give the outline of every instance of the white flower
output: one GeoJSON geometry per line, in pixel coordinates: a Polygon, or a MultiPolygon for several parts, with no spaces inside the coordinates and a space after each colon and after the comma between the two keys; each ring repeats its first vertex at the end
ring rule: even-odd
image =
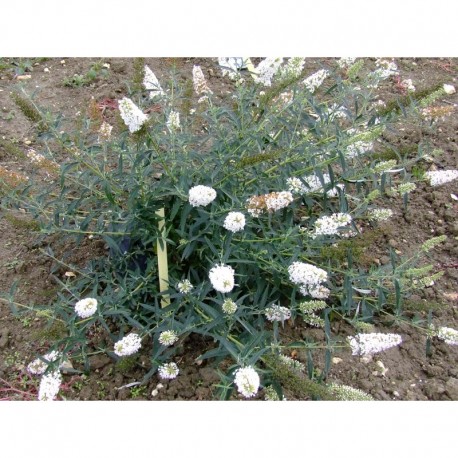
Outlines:
{"type": "Polygon", "coordinates": [[[269,212],[277,211],[288,206],[294,199],[290,191],[282,191],[280,192],[274,192],[267,194],[259,196],[254,196],[248,199],[247,200],[247,208],[249,213],[254,217],[258,217],[266,210],[269,212]]]}
{"type": "Polygon", "coordinates": [[[113,126],[108,123],[105,121],[104,120],[99,129],[99,136],[104,140],[109,140],[111,136],[111,131],[112,133],[113,126]]]}
{"type": "Polygon", "coordinates": [[[326,302],[319,300],[312,300],[308,301],[302,302],[298,304],[298,307],[301,312],[305,314],[310,314],[316,311],[322,310],[323,309],[327,306],[326,302]]]}
{"type": "Polygon", "coordinates": [[[363,391],[346,385],[342,385],[331,383],[329,386],[329,388],[334,395],[335,395],[338,400],[343,401],[370,401],[375,399],[371,395],[363,391]]]}
{"type": "Polygon", "coordinates": [[[291,318],[291,312],[288,308],[278,305],[273,305],[273,306],[266,308],[264,314],[265,312],[266,318],[270,321],[282,321],[282,322],[291,318]]]}
{"type": "Polygon", "coordinates": [[[97,307],[98,303],[96,299],[92,298],[88,298],[78,301],[75,305],[75,313],[80,317],[84,319],[89,317],[95,314],[97,310],[97,307]]]}
{"type": "Polygon", "coordinates": [[[438,186],[452,181],[458,178],[458,170],[442,170],[438,171],[429,171],[425,173],[425,177],[429,180],[431,186],[438,186]]]}
{"type": "Polygon", "coordinates": [[[144,71],[144,75],[143,84],[146,90],[149,91],[149,98],[152,99],[158,96],[164,96],[165,94],[157,78],[150,68],[145,64],[144,71]]]}
{"type": "Polygon", "coordinates": [[[296,194],[305,194],[308,190],[308,189],[302,182],[299,178],[295,177],[291,177],[286,180],[288,187],[289,191],[296,194]]]}
{"type": "Polygon", "coordinates": [[[334,103],[334,104],[329,107],[328,112],[330,119],[341,118],[341,119],[347,117],[347,113],[345,107],[334,103]]]}
{"type": "Polygon", "coordinates": [[[356,59],[357,58],[349,57],[343,57],[339,59],[338,58],[337,63],[340,68],[344,68],[348,67],[352,65],[356,59]]]}
{"type": "Polygon", "coordinates": [[[323,216],[319,218],[315,221],[315,231],[313,237],[320,235],[333,235],[338,233],[338,228],[346,226],[351,223],[352,219],[349,214],[341,213],[337,213],[330,216],[323,216]]]}
{"type": "Polygon", "coordinates": [[[243,58],[231,57],[227,58],[219,57],[218,59],[218,63],[221,68],[223,77],[224,76],[228,75],[231,79],[235,80],[240,76],[239,71],[243,66],[243,58]]]}
{"type": "Polygon", "coordinates": [[[277,211],[288,206],[294,199],[290,191],[282,191],[280,192],[267,194],[265,197],[265,204],[268,211],[277,211]]]}
{"type": "Polygon", "coordinates": [[[449,95],[451,95],[455,93],[456,91],[455,87],[453,85],[445,84],[444,83],[443,88],[444,92],[449,95]]]}
{"type": "Polygon", "coordinates": [[[217,194],[213,188],[206,186],[200,185],[192,187],[189,191],[189,203],[194,207],[201,206],[205,206],[209,204],[216,198],[217,194]]]}
{"type": "Polygon", "coordinates": [[[368,212],[368,216],[370,220],[380,221],[384,221],[389,219],[393,214],[393,212],[391,209],[379,208],[375,208],[377,209],[373,209],[368,212]]]}
{"type": "Polygon", "coordinates": [[[177,284],[177,288],[180,293],[185,294],[189,293],[193,288],[193,286],[189,280],[185,279],[177,284]]]}
{"type": "MultiPolygon", "coordinates": [[[[323,185],[320,179],[317,174],[316,174],[302,178],[305,185],[302,185],[301,190],[301,194],[317,192],[323,192],[323,185]]],[[[334,188],[327,191],[326,196],[333,197],[338,195],[338,191],[337,188],[342,188],[342,185],[338,184],[334,188]]],[[[329,174],[322,174],[324,185],[325,185],[331,182],[329,174]]],[[[294,183],[297,185],[297,182],[294,183]]]]}
{"type": "Polygon", "coordinates": [[[234,314],[237,310],[237,304],[231,299],[226,299],[223,303],[222,305],[222,309],[225,314],[230,315],[234,314]]]}
{"type": "Polygon", "coordinates": [[[381,173],[389,171],[394,168],[397,164],[397,160],[390,160],[386,161],[383,161],[373,166],[373,170],[377,173],[381,173]]]}
{"type": "Polygon", "coordinates": [[[210,270],[209,274],[209,278],[211,282],[214,289],[222,293],[226,293],[232,291],[235,285],[234,280],[234,270],[232,267],[222,264],[221,265],[217,265],[210,270]]]}
{"type": "Polygon", "coordinates": [[[205,79],[204,75],[200,66],[194,65],[193,68],[193,81],[194,91],[195,91],[197,95],[206,94],[211,94],[213,93],[209,88],[205,79]]]}
{"type": "Polygon", "coordinates": [[[409,92],[415,92],[416,89],[411,79],[406,79],[402,81],[401,81],[400,85],[409,92]]]}
{"type": "Polygon", "coordinates": [[[324,69],[321,69],[304,80],[303,83],[310,93],[314,93],[317,88],[322,85],[322,84],[328,75],[329,75],[329,71],[324,69]]]}
{"type": "Polygon", "coordinates": [[[274,77],[283,61],[283,58],[267,58],[262,60],[255,69],[255,73],[253,77],[255,82],[263,84],[265,86],[271,86],[273,77],[274,77]]]}
{"type": "Polygon", "coordinates": [[[170,346],[174,344],[174,343],[178,341],[178,337],[175,331],[171,330],[167,330],[169,331],[164,331],[160,333],[158,340],[162,345],[166,346],[170,346]]]}
{"type": "Polygon", "coordinates": [[[229,212],[225,219],[224,224],[224,228],[230,231],[236,233],[234,232],[242,231],[244,228],[246,223],[244,214],[240,212],[229,212]]]}
{"type": "Polygon", "coordinates": [[[60,388],[62,381],[62,376],[58,370],[44,375],[43,376],[40,383],[38,397],[39,401],[51,401],[55,400],[60,388]]]}
{"type": "Polygon", "coordinates": [[[416,183],[406,182],[398,185],[397,190],[401,195],[409,193],[416,189],[416,183]]]}
{"type": "Polygon", "coordinates": [[[161,365],[158,369],[158,373],[160,378],[163,379],[175,379],[179,373],[179,369],[176,363],[172,362],[161,365]]]}
{"type": "Polygon", "coordinates": [[[299,289],[300,293],[305,296],[309,295],[310,296],[316,299],[324,299],[328,298],[330,294],[330,290],[327,288],[321,285],[314,286],[310,287],[306,285],[302,285],[299,289]]]}
{"type": "MultiPolygon", "coordinates": [[[[27,368],[28,372],[35,375],[41,375],[45,372],[48,367],[48,363],[39,358],[37,358],[28,365],[27,368]]],[[[58,351],[52,351],[49,353],[44,355],[42,358],[50,362],[56,361],[61,355],[58,351]]]]}
{"type": "Polygon", "coordinates": [[[373,143],[371,142],[358,141],[354,143],[347,146],[346,151],[346,157],[351,158],[359,156],[373,149],[373,143]]]}
{"type": "Polygon", "coordinates": [[[445,343],[446,343],[450,345],[458,345],[458,331],[454,329],[446,327],[439,327],[436,332],[437,337],[445,341],[445,343]]]}
{"type": "Polygon", "coordinates": [[[393,75],[398,75],[399,73],[397,67],[397,66],[394,61],[390,61],[379,59],[376,62],[377,69],[373,72],[372,73],[376,78],[381,79],[385,79],[393,75]]]}
{"type": "Polygon", "coordinates": [[[170,132],[174,131],[180,128],[180,120],[179,113],[175,111],[171,111],[168,116],[168,118],[166,124],[167,127],[170,132]]]}
{"type": "Polygon", "coordinates": [[[287,79],[299,77],[304,67],[305,63],[305,58],[297,57],[293,57],[288,59],[287,63],[279,69],[279,79],[282,81],[287,79]]]}
{"type": "Polygon", "coordinates": [[[243,368],[239,368],[235,373],[234,383],[236,384],[238,390],[243,396],[247,398],[255,396],[258,391],[260,383],[260,378],[258,374],[251,365],[243,368]]]}
{"type": "Polygon", "coordinates": [[[317,286],[321,283],[327,280],[328,276],[327,272],[313,265],[301,262],[294,262],[288,267],[289,277],[291,282],[295,284],[307,286],[317,286]]]}
{"type": "Polygon", "coordinates": [[[134,333],[130,333],[130,334],[126,336],[114,344],[114,353],[119,356],[129,356],[137,352],[141,347],[141,340],[140,336],[134,333]]]}
{"type": "Polygon", "coordinates": [[[402,342],[402,337],[397,334],[369,333],[367,334],[358,334],[353,337],[351,336],[347,338],[352,349],[352,355],[358,355],[362,356],[367,355],[371,355],[401,344],[402,342]]]}
{"type": "Polygon", "coordinates": [[[130,132],[133,133],[141,129],[142,125],[146,122],[147,116],[133,103],[131,99],[124,97],[119,102],[119,108],[120,114],[125,123],[128,127],[130,132]]]}
{"type": "Polygon", "coordinates": [[[289,367],[291,369],[301,372],[305,371],[305,365],[299,361],[285,355],[279,355],[278,359],[285,365],[289,367]]]}

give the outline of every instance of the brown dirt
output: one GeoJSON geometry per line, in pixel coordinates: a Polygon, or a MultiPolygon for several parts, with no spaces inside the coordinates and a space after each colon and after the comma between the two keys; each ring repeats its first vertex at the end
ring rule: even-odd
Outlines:
{"type": "MultiPolygon", "coordinates": [[[[425,319],[430,306],[434,306],[432,322],[458,329],[457,253],[458,247],[455,238],[458,234],[456,218],[457,202],[451,199],[450,193],[458,194],[458,185],[456,181],[433,190],[422,184],[411,194],[408,211],[404,213],[400,199],[392,198],[390,205],[396,215],[385,226],[370,248],[370,256],[375,263],[387,264],[387,247],[390,246],[404,254],[410,253],[431,236],[446,234],[449,240],[430,255],[437,270],[445,270],[445,275],[434,284],[409,298],[411,304],[422,305],[410,314],[425,319]]],[[[363,390],[382,400],[458,400],[458,348],[434,341],[431,355],[426,356],[424,335],[412,327],[394,324],[388,330],[403,334],[403,344],[365,362],[351,356],[348,350],[335,353],[328,381],[337,381],[363,390]],[[381,361],[387,370],[383,376],[377,361],[381,361]]],[[[183,344],[179,364],[182,369],[178,378],[169,382],[162,381],[157,395],[152,395],[159,381],[155,375],[146,387],[120,387],[140,380],[148,369],[149,361],[145,351],[134,359],[130,367],[121,367],[102,354],[89,359],[93,370],[88,377],[66,374],[61,393],[64,399],[147,399],[151,400],[180,399],[215,399],[219,378],[210,361],[200,365],[194,360],[212,344],[191,335],[183,344]]],[[[47,302],[55,295],[57,288],[55,277],[63,278],[64,270],[55,271],[52,261],[41,251],[51,242],[56,252],[71,252],[71,262],[84,265],[97,247],[89,240],[72,251],[57,240],[41,240],[22,213],[0,213],[0,293],[6,293],[16,282],[17,288],[15,299],[19,303],[33,305],[47,302]]],[[[22,82],[29,93],[37,91],[36,101],[56,113],[63,113],[68,125],[86,111],[92,97],[97,101],[121,98],[126,92],[126,85],[133,73],[133,59],[105,58],[99,61],[111,63],[107,78],[97,78],[88,87],[66,87],[62,82],[76,73],[85,74],[96,59],[68,58],[53,58],[45,60],[37,60],[29,72],[31,78],[22,82]]],[[[56,328],[46,329],[46,320],[30,313],[17,318],[11,314],[8,304],[0,301],[0,399],[33,399],[39,381],[26,375],[25,366],[39,353],[43,354],[62,329],[56,328]]],[[[14,68],[0,68],[0,138],[12,142],[23,152],[37,142],[31,124],[8,96],[18,82],[14,77],[14,68]]],[[[403,78],[411,78],[419,90],[443,82],[454,84],[458,68],[458,59],[406,59],[396,59],[403,78]]],[[[203,66],[210,86],[222,93],[231,85],[222,79],[216,65],[208,59],[148,59],[144,60],[161,80],[174,67],[181,79],[191,78],[193,64],[203,66]]],[[[438,167],[458,169],[458,115],[453,115],[440,123],[438,132],[428,136],[433,145],[446,153],[435,163],[438,167]]],[[[292,341],[306,337],[321,340],[321,331],[313,330],[298,320],[283,330],[285,339],[292,341]]],[[[0,164],[7,165],[10,169],[27,171],[28,165],[0,146],[0,164]]],[[[424,133],[406,128],[399,141],[400,147],[415,145],[424,133]]],[[[335,323],[332,330],[335,335],[346,336],[352,331],[343,324],[335,323]]],[[[394,84],[384,89],[389,99],[399,95],[394,84]]],[[[323,356],[317,350],[314,354],[314,363],[318,369],[323,366],[323,356]]],[[[307,65],[310,71],[319,68],[319,63],[327,60],[309,59],[307,65]]],[[[457,104],[458,93],[443,99],[448,103],[457,104]]],[[[104,339],[103,333],[94,328],[94,339],[104,339]]],[[[108,121],[115,117],[108,107],[105,114],[108,121]]],[[[299,352],[298,358],[305,362],[307,356],[299,352]]],[[[385,326],[381,322],[377,327],[382,332],[385,326]]],[[[19,59],[2,59],[7,62],[19,59]]]]}

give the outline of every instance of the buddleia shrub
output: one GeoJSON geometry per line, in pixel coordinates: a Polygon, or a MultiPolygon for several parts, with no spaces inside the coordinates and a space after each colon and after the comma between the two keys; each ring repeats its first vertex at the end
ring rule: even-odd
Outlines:
{"type": "MultiPolygon", "coordinates": [[[[84,266],[64,264],[72,270],[52,308],[53,318],[66,323],[69,335],[55,343],[63,358],[86,361],[91,352],[105,352],[115,359],[135,354],[141,348],[150,357],[144,383],[156,373],[162,378],[175,378],[180,372],[176,357],[180,343],[190,334],[201,335],[209,347],[198,359],[226,363],[221,376],[222,397],[229,397],[235,386],[244,397],[251,397],[274,376],[264,359],[281,355],[290,345],[280,339],[280,328],[291,319],[303,327],[324,327],[327,371],[333,346],[343,346],[331,335],[330,320],[338,317],[362,329],[381,313],[402,314],[402,298],[412,287],[413,265],[421,261],[422,249],[412,259],[401,259],[392,251],[390,266],[363,268],[354,261],[348,241],[389,218],[393,212],[382,205],[387,195],[399,195],[407,206],[409,193],[415,188],[408,171],[410,166],[428,155],[428,144],[421,144],[409,157],[380,161],[380,153],[391,146],[383,135],[401,119],[421,119],[422,103],[411,96],[407,107],[385,111],[376,91],[399,71],[393,61],[335,60],[309,76],[304,69],[304,58],[264,59],[255,67],[249,59],[219,59],[219,69],[232,86],[229,95],[210,86],[198,65],[185,83],[173,76],[159,80],[149,67],[142,68],[143,86],[139,89],[137,68],[133,90],[118,101],[119,126],[98,121],[96,135],[90,117],[78,134],[64,135],[56,129],[46,134],[62,147],[66,158],[57,165],[50,149],[34,153],[36,169],[48,164],[47,181],[27,177],[27,184],[15,188],[14,198],[4,204],[17,203],[40,222],[42,232],[72,238],[77,242],[102,240],[104,251],[84,266]],[[88,345],[88,335],[96,327],[104,329],[114,344],[88,345]],[[323,255],[344,240],[347,252],[344,257],[331,258],[323,255]],[[190,93],[190,77],[195,92],[190,93]]],[[[310,350],[318,346],[311,339],[294,345],[310,350]]],[[[344,343],[358,353],[356,340],[344,343]]],[[[394,337],[385,347],[400,344],[394,337]]],[[[45,386],[43,397],[54,397],[45,386]]],[[[48,255],[59,261],[49,247],[48,255]]]]}

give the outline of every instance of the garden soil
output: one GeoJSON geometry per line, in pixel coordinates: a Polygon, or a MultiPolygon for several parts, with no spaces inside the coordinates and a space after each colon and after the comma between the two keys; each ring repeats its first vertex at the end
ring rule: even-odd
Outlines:
{"type": "MultiPolygon", "coordinates": [[[[10,98],[10,93],[20,82],[40,106],[64,115],[64,123],[70,124],[86,113],[93,100],[103,107],[105,120],[114,121],[113,102],[127,94],[127,85],[133,74],[134,59],[115,58],[91,59],[62,57],[45,59],[3,58],[0,73],[0,141],[0,164],[10,169],[27,173],[29,164],[13,153],[6,143],[24,152],[38,143],[32,125],[10,98]],[[87,86],[65,86],[64,81],[87,73],[94,62],[110,64],[106,77],[97,77],[87,86]]],[[[430,263],[446,273],[431,286],[418,291],[406,301],[406,316],[425,320],[430,309],[433,323],[458,329],[458,222],[456,218],[458,203],[451,195],[458,195],[458,180],[436,188],[421,184],[410,194],[408,209],[404,211],[401,199],[392,197],[387,206],[393,210],[395,216],[379,228],[377,234],[365,248],[367,266],[389,264],[389,247],[401,255],[412,253],[428,238],[445,234],[448,240],[430,253],[430,263]]],[[[403,344],[382,353],[369,360],[352,356],[348,348],[334,352],[327,381],[345,384],[369,393],[377,400],[458,400],[458,347],[434,340],[427,355],[425,334],[414,327],[382,320],[376,323],[377,331],[402,333],[403,344]]],[[[136,385],[150,368],[147,352],[142,353],[129,364],[119,365],[104,354],[89,357],[91,371],[87,377],[69,372],[65,375],[59,399],[78,400],[217,400],[220,367],[213,367],[211,360],[200,363],[196,359],[214,344],[191,335],[183,343],[176,361],[181,369],[176,380],[160,381],[155,374],[146,386],[136,385]]],[[[80,246],[74,246],[52,237],[42,238],[25,214],[18,212],[0,213],[0,293],[6,293],[16,284],[15,302],[26,305],[51,303],[57,292],[56,278],[64,279],[65,268],[56,269],[51,259],[45,253],[46,246],[51,245],[56,255],[70,254],[67,262],[82,265],[105,248],[96,240],[87,240],[80,246]]],[[[65,331],[57,326],[47,327],[47,319],[34,313],[13,316],[7,303],[0,301],[0,400],[36,400],[38,380],[27,375],[26,365],[39,354],[45,354],[51,343],[65,331]]],[[[410,125],[400,126],[395,136],[399,147],[413,147],[426,135],[434,146],[445,153],[427,167],[458,170],[458,93],[443,98],[442,102],[455,107],[454,114],[439,123],[435,134],[427,134],[410,125]]],[[[411,78],[418,90],[445,83],[457,85],[458,59],[397,58],[402,79],[411,78]]],[[[191,79],[193,65],[201,65],[212,91],[223,95],[232,89],[230,81],[223,79],[215,61],[210,59],[174,58],[145,58],[146,62],[160,80],[167,77],[172,69],[183,81],[191,79]]],[[[308,327],[299,318],[293,323],[289,321],[281,331],[286,342],[310,338],[323,340],[322,331],[308,327]]],[[[343,322],[333,321],[332,330],[334,337],[343,338],[355,332],[343,322]]],[[[384,88],[384,101],[401,96],[399,86],[394,81],[384,88]]],[[[96,344],[111,345],[102,330],[94,327],[89,337],[96,344]]],[[[307,59],[306,67],[313,72],[329,59],[307,59]]],[[[318,350],[313,355],[316,372],[324,368],[324,355],[318,350]]],[[[286,399],[308,399],[287,390],[286,399]]],[[[307,356],[300,351],[292,355],[305,363],[307,356]]],[[[262,390],[256,398],[263,399],[262,390]]],[[[235,393],[231,399],[240,399],[235,393]]]]}

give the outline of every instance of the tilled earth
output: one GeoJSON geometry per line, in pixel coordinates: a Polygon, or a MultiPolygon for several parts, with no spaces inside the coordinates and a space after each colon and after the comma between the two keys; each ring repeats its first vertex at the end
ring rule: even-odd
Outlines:
{"type": "MultiPolygon", "coordinates": [[[[20,82],[28,93],[36,93],[36,100],[54,113],[63,113],[69,125],[85,112],[92,99],[106,105],[104,116],[110,122],[115,116],[109,102],[126,95],[126,83],[133,73],[133,59],[105,59],[62,58],[44,59],[1,59],[0,74],[0,137],[22,151],[34,146],[36,139],[32,125],[10,98],[10,92],[20,82]],[[94,62],[110,64],[105,76],[101,73],[84,86],[66,85],[74,76],[86,74],[94,62]],[[17,80],[17,74],[31,77],[17,80]]],[[[458,329],[458,260],[458,224],[456,218],[458,203],[451,195],[458,195],[458,181],[434,188],[421,183],[410,196],[408,210],[404,211],[400,198],[392,198],[387,205],[394,211],[394,217],[383,225],[370,246],[366,248],[368,264],[389,264],[388,246],[401,255],[412,253],[427,239],[437,235],[447,235],[447,241],[432,252],[429,259],[436,269],[445,271],[445,275],[429,287],[419,291],[407,299],[413,308],[407,315],[425,319],[429,310],[433,309],[433,323],[458,329]]],[[[382,353],[369,361],[352,357],[348,350],[335,352],[328,380],[359,388],[382,400],[458,400],[458,347],[434,340],[430,354],[426,355],[426,336],[414,327],[401,324],[388,325],[382,322],[377,325],[378,331],[397,332],[403,335],[402,345],[382,353]]],[[[210,400],[215,398],[219,381],[217,370],[210,362],[197,363],[195,359],[213,344],[191,335],[182,344],[177,362],[181,369],[178,379],[162,382],[154,375],[147,387],[135,385],[147,371],[149,364],[146,350],[133,360],[120,366],[103,354],[90,357],[91,372],[89,376],[65,375],[60,398],[78,400],[171,399],[210,400]]],[[[65,271],[54,273],[51,260],[41,251],[50,242],[56,254],[72,251],[71,262],[83,265],[94,253],[104,249],[95,241],[87,240],[79,247],[68,246],[55,239],[41,240],[32,223],[20,212],[0,213],[0,293],[8,292],[16,284],[16,302],[26,305],[41,304],[51,301],[58,289],[53,275],[63,275],[65,271]]],[[[44,354],[53,340],[65,331],[57,326],[47,328],[45,319],[32,314],[13,317],[7,303],[0,301],[0,399],[35,399],[39,381],[27,375],[24,367],[39,354],[44,354]]],[[[398,137],[399,147],[416,145],[421,136],[428,135],[431,143],[445,153],[430,166],[440,169],[458,169],[458,117],[455,109],[453,115],[440,122],[436,134],[426,134],[411,126],[405,126],[398,137]]],[[[428,59],[398,58],[397,62],[402,78],[411,78],[418,90],[444,83],[457,85],[458,59],[428,59]]],[[[192,78],[192,65],[201,65],[211,87],[221,94],[230,89],[230,83],[222,78],[215,62],[209,59],[150,58],[145,60],[159,79],[167,76],[173,68],[182,80],[192,78]]],[[[285,340],[293,341],[307,337],[321,338],[321,331],[308,328],[300,320],[286,325],[283,332],[285,340]]],[[[0,142],[0,164],[14,170],[27,172],[28,164],[19,159],[0,142]]],[[[343,323],[335,323],[332,330],[336,335],[347,336],[353,331],[343,323]]],[[[91,337],[96,343],[110,342],[100,329],[94,329],[91,337]]],[[[307,67],[312,72],[328,59],[307,59],[307,67]]],[[[385,90],[385,99],[393,99],[400,94],[394,84],[385,90]]],[[[443,102],[457,107],[458,93],[445,97],[443,102]]],[[[314,352],[315,364],[319,368],[324,356],[318,352],[314,352]]],[[[298,395],[286,392],[287,399],[295,399],[298,395]]],[[[299,352],[297,358],[305,362],[305,354],[299,352]]]]}

